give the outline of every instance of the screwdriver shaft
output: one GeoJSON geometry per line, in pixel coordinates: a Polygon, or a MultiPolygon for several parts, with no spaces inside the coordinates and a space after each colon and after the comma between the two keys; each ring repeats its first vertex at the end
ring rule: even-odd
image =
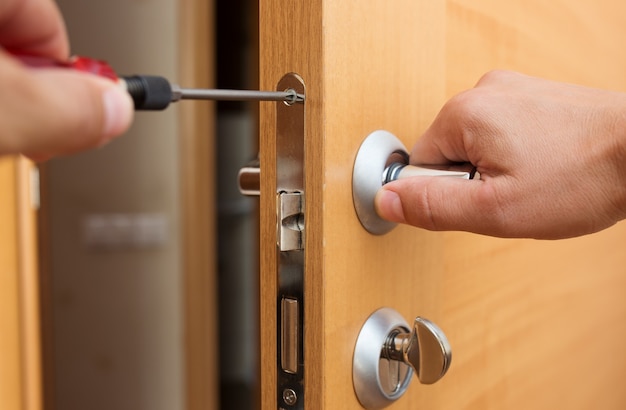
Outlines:
{"type": "Polygon", "coordinates": [[[176,86],[172,86],[172,101],[177,101],[181,99],[200,100],[242,101],[284,101],[289,103],[304,102],[304,94],[297,94],[294,90],[278,91],[239,90],[219,89],[200,89],[180,88],[176,86]]]}
{"type": "Polygon", "coordinates": [[[293,89],[282,91],[233,90],[225,89],[182,88],[175,84],[171,84],[166,78],[158,76],[135,75],[131,76],[120,77],[120,81],[133,99],[136,110],[163,110],[172,102],[176,102],[183,99],[192,100],[219,100],[242,101],[283,101],[288,104],[303,103],[305,99],[304,94],[299,94],[293,89]]]}

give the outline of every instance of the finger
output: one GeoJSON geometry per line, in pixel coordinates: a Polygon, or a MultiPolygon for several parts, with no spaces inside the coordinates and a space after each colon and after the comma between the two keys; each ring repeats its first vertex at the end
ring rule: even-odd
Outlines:
{"type": "Polygon", "coordinates": [[[469,90],[455,96],[446,103],[430,126],[413,147],[410,158],[412,164],[444,164],[452,162],[471,162],[467,144],[467,134],[476,128],[482,115],[482,106],[479,93],[474,90],[469,90]]]}
{"type": "Polygon", "coordinates": [[[127,129],[132,121],[133,111],[131,98],[113,82],[90,75],[67,70],[49,69],[25,69],[16,65],[5,64],[2,68],[5,73],[0,83],[3,91],[0,95],[0,120],[3,126],[0,132],[0,153],[22,153],[39,157],[46,157],[63,154],[67,154],[104,144],[127,129]]]}
{"type": "Polygon", "coordinates": [[[375,204],[377,212],[382,218],[396,222],[409,224],[418,227],[434,231],[451,230],[466,231],[497,236],[516,236],[516,232],[512,231],[507,227],[494,193],[490,186],[483,181],[469,181],[455,178],[437,177],[416,177],[395,181],[386,185],[377,193],[375,204]]]}
{"type": "Polygon", "coordinates": [[[452,162],[470,162],[476,165],[481,159],[482,154],[479,150],[475,150],[476,139],[483,139],[494,136],[494,127],[499,126],[498,122],[493,116],[494,112],[501,109],[504,102],[502,93],[496,91],[500,88],[509,87],[513,84],[517,84],[528,77],[514,72],[495,70],[485,74],[478,82],[475,87],[460,93],[451,98],[443,107],[431,125],[417,142],[411,153],[411,164],[442,164],[452,162]]]}
{"type": "Polygon", "coordinates": [[[69,45],[65,25],[55,2],[51,0],[5,0],[0,3],[0,43],[3,47],[50,57],[64,61],[69,55],[69,45]]]}

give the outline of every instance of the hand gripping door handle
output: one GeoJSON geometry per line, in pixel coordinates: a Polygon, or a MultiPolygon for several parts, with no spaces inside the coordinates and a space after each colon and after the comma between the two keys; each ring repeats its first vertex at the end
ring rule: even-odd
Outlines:
{"type": "Polygon", "coordinates": [[[377,193],[384,184],[399,179],[418,176],[453,177],[465,179],[479,179],[479,175],[471,164],[461,164],[437,166],[418,166],[408,165],[408,153],[401,141],[395,136],[387,131],[379,130],[373,132],[365,138],[359,149],[354,163],[352,181],[353,200],[356,213],[363,227],[369,232],[375,235],[381,235],[391,231],[397,223],[386,221],[379,217],[374,208],[374,199],[377,193]]]}

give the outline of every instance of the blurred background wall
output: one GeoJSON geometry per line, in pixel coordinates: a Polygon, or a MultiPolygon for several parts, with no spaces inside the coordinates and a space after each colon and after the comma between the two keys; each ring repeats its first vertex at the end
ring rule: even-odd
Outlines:
{"type": "MultiPolygon", "coordinates": [[[[48,263],[47,310],[44,320],[47,331],[46,356],[49,383],[45,386],[51,410],[187,410],[185,359],[185,313],[184,251],[182,243],[181,164],[179,135],[181,117],[178,105],[200,103],[185,102],[171,105],[165,112],[139,112],[129,133],[105,147],[71,157],[55,159],[46,164],[44,206],[46,212],[48,263]]],[[[222,410],[256,408],[258,384],[257,307],[258,299],[256,201],[237,193],[237,170],[257,154],[257,105],[238,103],[220,103],[216,105],[216,174],[200,178],[217,178],[216,206],[217,230],[216,258],[219,314],[219,369],[222,410]]],[[[179,0],[147,0],[94,2],[82,0],[57,0],[67,24],[73,53],[107,60],[119,74],[151,74],[164,76],[179,83],[181,31],[179,0]]],[[[222,88],[255,88],[257,83],[257,4],[250,0],[215,0],[215,83],[222,88]]]]}

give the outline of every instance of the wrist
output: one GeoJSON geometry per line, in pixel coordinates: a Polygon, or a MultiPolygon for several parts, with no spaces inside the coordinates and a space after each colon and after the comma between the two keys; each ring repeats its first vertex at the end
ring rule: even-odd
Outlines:
{"type": "Polygon", "coordinates": [[[609,137],[610,145],[607,149],[610,150],[609,157],[614,170],[615,178],[610,182],[614,184],[616,205],[620,213],[619,219],[626,219],[626,94],[619,94],[619,101],[614,107],[614,119],[609,137]]]}

